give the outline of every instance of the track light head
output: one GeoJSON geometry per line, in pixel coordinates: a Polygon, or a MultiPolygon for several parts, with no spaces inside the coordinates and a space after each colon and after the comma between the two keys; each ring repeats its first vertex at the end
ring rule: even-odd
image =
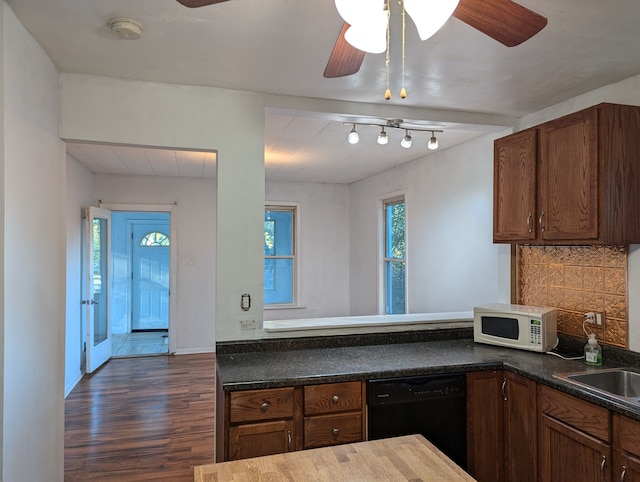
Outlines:
{"type": "Polygon", "coordinates": [[[383,145],[387,144],[388,142],[388,138],[387,134],[382,126],[381,131],[377,139],[377,143],[383,145]]]}
{"type": "Polygon", "coordinates": [[[401,146],[405,148],[410,148],[412,145],[412,138],[408,130],[406,130],[406,134],[402,140],[401,142],[401,146]]]}
{"type": "Polygon", "coordinates": [[[348,137],[348,142],[351,144],[357,144],[359,141],[359,135],[356,131],[355,125],[354,123],[352,130],[349,132],[348,137]]]}
{"type": "Polygon", "coordinates": [[[434,132],[435,131],[431,131],[432,136],[431,137],[427,145],[428,149],[433,150],[437,149],[439,144],[434,132]]]}

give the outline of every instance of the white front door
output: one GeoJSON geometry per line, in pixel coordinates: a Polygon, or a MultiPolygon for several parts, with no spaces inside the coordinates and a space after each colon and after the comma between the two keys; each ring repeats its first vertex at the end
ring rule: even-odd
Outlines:
{"type": "Polygon", "coordinates": [[[109,314],[110,278],[109,268],[110,260],[110,231],[111,211],[94,207],[87,207],[85,211],[83,254],[83,298],[81,302],[83,307],[83,317],[86,328],[86,342],[85,346],[86,354],[86,373],[92,373],[112,356],[111,330],[109,314]]]}
{"type": "Polygon", "coordinates": [[[133,223],[132,231],[132,330],[149,330],[168,329],[169,323],[169,286],[170,280],[169,257],[170,251],[169,222],[157,222],[133,223]]]}

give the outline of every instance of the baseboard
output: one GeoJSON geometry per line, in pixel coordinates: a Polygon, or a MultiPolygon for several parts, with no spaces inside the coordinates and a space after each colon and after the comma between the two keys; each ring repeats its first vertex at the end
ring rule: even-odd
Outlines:
{"type": "Polygon", "coordinates": [[[76,375],[72,381],[65,386],[65,390],[64,397],[66,398],[73,389],[79,382],[82,378],[84,374],[80,371],[78,371],[76,375]]]}
{"type": "Polygon", "coordinates": [[[172,354],[177,355],[196,354],[207,353],[215,353],[216,350],[214,346],[211,347],[201,347],[197,348],[179,349],[175,350],[172,354]]]}

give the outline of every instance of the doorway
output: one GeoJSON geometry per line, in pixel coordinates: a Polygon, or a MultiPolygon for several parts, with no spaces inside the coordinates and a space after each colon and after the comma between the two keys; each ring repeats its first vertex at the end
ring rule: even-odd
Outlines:
{"type": "Polygon", "coordinates": [[[171,217],[169,212],[142,211],[118,211],[114,209],[112,213],[112,242],[113,294],[111,302],[111,313],[113,348],[113,357],[165,354],[169,353],[171,250],[172,241],[171,228],[171,217]]]}

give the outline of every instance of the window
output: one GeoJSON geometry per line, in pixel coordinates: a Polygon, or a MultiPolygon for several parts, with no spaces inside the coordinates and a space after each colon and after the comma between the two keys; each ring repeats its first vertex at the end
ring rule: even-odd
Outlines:
{"type": "Polygon", "coordinates": [[[385,200],[383,204],[384,208],[384,295],[385,314],[397,314],[406,313],[406,254],[405,231],[405,205],[404,196],[385,200]]]}
{"type": "Polygon", "coordinates": [[[296,206],[266,206],[264,218],[264,305],[290,305],[295,303],[296,252],[295,247],[296,206]]]}
{"type": "Polygon", "coordinates": [[[142,238],[140,242],[140,246],[148,246],[146,247],[155,246],[169,246],[170,244],[169,238],[165,234],[158,232],[152,232],[147,234],[142,238]]]}

